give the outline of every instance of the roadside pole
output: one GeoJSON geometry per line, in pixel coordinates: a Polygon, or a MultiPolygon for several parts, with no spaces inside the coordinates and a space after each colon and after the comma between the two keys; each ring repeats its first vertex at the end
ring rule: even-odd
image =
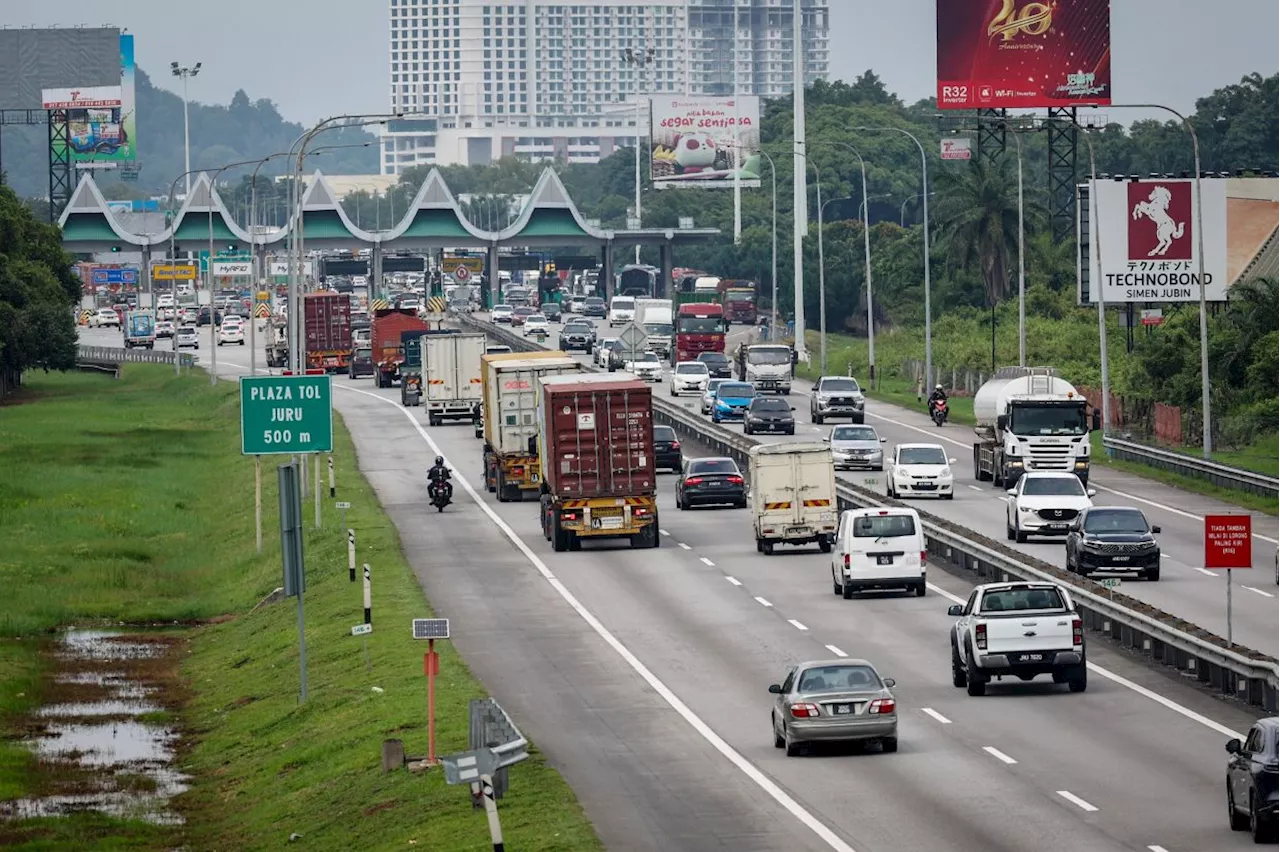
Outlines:
{"type": "Polygon", "coordinates": [[[315,529],[320,529],[322,525],[321,510],[320,458],[319,453],[313,454],[314,480],[315,529]]]}
{"type": "Polygon", "coordinates": [[[284,589],[285,595],[295,597],[297,602],[297,621],[299,644],[300,688],[300,703],[307,701],[307,681],[304,601],[305,579],[301,507],[301,491],[299,485],[299,466],[293,462],[278,466],[280,517],[284,589]]]}
{"type": "Polygon", "coordinates": [[[426,761],[428,767],[437,765],[435,749],[436,740],[435,733],[435,679],[439,669],[438,656],[434,649],[434,644],[437,639],[450,639],[449,619],[430,618],[412,620],[413,639],[428,641],[428,650],[424,657],[424,672],[427,678],[428,754],[426,761]]]}
{"type": "Polygon", "coordinates": [[[1219,515],[1206,515],[1204,519],[1204,568],[1224,570],[1226,574],[1226,638],[1229,646],[1233,644],[1232,571],[1252,568],[1252,545],[1251,516],[1244,514],[1223,514],[1219,515]]]}
{"type": "Polygon", "coordinates": [[[493,780],[489,774],[481,775],[481,786],[485,809],[494,852],[504,852],[504,845],[501,827],[495,800],[493,780]]]}
{"type": "Polygon", "coordinates": [[[254,475],[255,483],[255,537],[256,553],[261,555],[263,547],[262,512],[262,484],[261,455],[254,455],[255,469],[254,475]]]}
{"type": "Polygon", "coordinates": [[[327,458],[328,473],[329,495],[330,498],[336,498],[335,466],[332,454],[330,453],[327,458]]]}

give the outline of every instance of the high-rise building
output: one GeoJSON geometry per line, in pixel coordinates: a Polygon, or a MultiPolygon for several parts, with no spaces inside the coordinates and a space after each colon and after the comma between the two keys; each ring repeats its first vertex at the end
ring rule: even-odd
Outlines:
{"type": "MultiPolygon", "coordinates": [[[[483,164],[506,155],[589,163],[633,144],[637,133],[646,133],[647,111],[636,107],[648,94],[732,95],[736,79],[738,93],[774,97],[792,92],[792,0],[577,0],[517,0],[505,4],[481,0],[390,0],[390,106],[411,115],[388,124],[383,131],[381,163],[383,174],[394,174],[416,165],[483,164]],[[630,49],[644,61],[627,63],[623,54],[630,49]]],[[[828,70],[828,0],[800,0],[805,20],[806,82],[826,77],[828,70]]]]}

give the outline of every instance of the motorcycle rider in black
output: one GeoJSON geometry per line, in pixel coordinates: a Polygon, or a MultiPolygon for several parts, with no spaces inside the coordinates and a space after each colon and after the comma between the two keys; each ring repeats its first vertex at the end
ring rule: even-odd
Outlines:
{"type": "Polygon", "coordinates": [[[442,456],[436,456],[433,467],[429,469],[427,476],[429,487],[429,491],[434,497],[434,489],[438,487],[443,486],[447,489],[445,493],[451,496],[452,487],[448,484],[451,479],[451,474],[449,470],[445,465],[444,460],[442,456]]]}

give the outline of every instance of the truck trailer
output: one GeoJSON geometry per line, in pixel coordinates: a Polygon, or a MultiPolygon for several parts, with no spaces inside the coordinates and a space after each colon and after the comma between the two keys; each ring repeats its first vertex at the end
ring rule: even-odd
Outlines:
{"type": "Polygon", "coordinates": [[[428,329],[413,329],[401,331],[399,349],[402,360],[400,367],[401,378],[400,383],[402,407],[420,406],[423,393],[423,368],[421,338],[428,336],[456,335],[462,333],[457,329],[428,329]]]}
{"type": "Polygon", "coordinates": [[[538,382],[538,456],[542,474],[540,502],[543,532],[555,551],[577,550],[584,538],[628,538],[631,548],[650,548],[659,546],[651,388],[642,381],[595,374],[543,376],[538,382]]]}
{"type": "Polygon", "coordinates": [[[126,349],[137,347],[154,348],[156,337],[155,316],[150,310],[133,310],[125,313],[122,324],[122,332],[126,349]]]}
{"type": "Polygon", "coordinates": [[[500,502],[521,501],[527,492],[539,492],[541,486],[536,435],[538,431],[537,410],[538,380],[544,376],[584,372],[584,366],[563,352],[548,351],[537,353],[515,353],[484,356],[482,377],[484,436],[484,472],[487,489],[496,494],[500,502]]]}
{"type": "Polygon", "coordinates": [[[1011,489],[1023,473],[1033,471],[1073,472],[1086,484],[1090,468],[1090,432],[1101,429],[1100,412],[1090,406],[1086,399],[1051,367],[1007,367],[1001,369],[978,389],[973,401],[977,440],[973,446],[973,463],[977,481],[992,481],[994,488],[1011,489]]]}
{"type": "Polygon", "coordinates": [[[352,351],[351,309],[349,298],[345,295],[333,292],[304,293],[303,300],[304,334],[307,369],[317,370],[321,369],[328,373],[348,370],[352,351]]]}
{"type": "Polygon", "coordinates": [[[426,334],[418,339],[429,426],[438,426],[446,419],[463,419],[473,422],[478,416],[478,410],[482,396],[482,359],[485,354],[486,336],[482,333],[469,334],[426,334]]]}
{"type": "Polygon", "coordinates": [[[825,443],[802,442],[756,444],[749,452],[749,468],[753,522],[758,552],[772,555],[776,544],[798,545],[816,543],[824,554],[829,552],[837,529],[838,515],[834,462],[830,447],[825,443]]]}
{"type": "Polygon", "coordinates": [[[375,375],[376,386],[380,388],[391,387],[401,381],[402,366],[405,361],[405,351],[402,347],[401,333],[405,331],[425,331],[428,327],[413,308],[387,308],[375,310],[371,325],[371,344],[373,360],[377,371],[375,375]]]}

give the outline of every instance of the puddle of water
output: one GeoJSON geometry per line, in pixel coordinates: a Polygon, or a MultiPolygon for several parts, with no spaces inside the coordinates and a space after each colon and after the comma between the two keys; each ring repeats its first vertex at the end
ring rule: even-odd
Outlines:
{"type": "Polygon", "coordinates": [[[66,632],[54,656],[59,670],[51,691],[68,699],[41,707],[36,715],[42,721],[38,734],[26,742],[51,778],[54,792],[46,796],[0,802],[0,818],[56,817],[78,812],[93,811],[165,825],[181,825],[182,817],[169,808],[169,801],[186,789],[189,778],[172,767],[178,740],[177,732],[165,725],[141,718],[164,708],[150,699],[159,690],[145,681],[145,662],[160,660],[169,648],[164,642],[133,641],[117,631],[73,630],[66,632]]]}

